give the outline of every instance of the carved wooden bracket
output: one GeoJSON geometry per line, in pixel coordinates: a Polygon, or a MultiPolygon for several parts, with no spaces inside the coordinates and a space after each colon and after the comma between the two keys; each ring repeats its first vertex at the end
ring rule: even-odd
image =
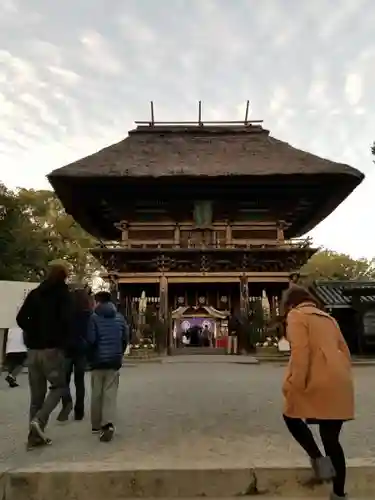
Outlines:
{"type": "Polygon", "coordinates": [[[129,233],[128,226],[128,221],[122,220],[119,222],[114,224],[114,225],[117,229],[121,231],[121,240],[127,245],[129,233]]]}
{"type": "Polygon", "coordinates": [[[122,220],[114,224],[114,226],[121,231],[124,231],[128,229],[128,221],[122,220]]]}

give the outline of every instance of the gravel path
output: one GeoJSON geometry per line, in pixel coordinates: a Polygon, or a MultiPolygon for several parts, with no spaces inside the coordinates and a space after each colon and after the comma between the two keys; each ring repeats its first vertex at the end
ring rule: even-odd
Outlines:
{"type": "MultiPolygon", "coordinates": [[[[286,463],[302,464],[306,462],[303,454],[291,440],[280,417],[281,402],[280,387],[285,368],[269,364],[263,365],[241,364],[222,358],[206,356],[206,359],[175,359],[170,363],[163,364],[153,363],[127,366],[122,369],[118,405],[118,432],[114,441],[109,444],[99,443],[96,437],[91,436],[89,418],[82,422],[56,423],[54,414],[49,429],[54,444],[50,448],[26,453],[25,448],[28,398],[27,379],[25,375],[20,376],[21,387],[13,390],[7,388],[3,376],[0,380],[0,467],[26,466],[49,462],[77,462],[88,461],[115,462],[126,467],[244,467],[263,464],[273,465],[286,463]]],[[[355,369],[358,420],[347,424],[343,439],[349,458],[371,458],[375,456],[375,434],[374,430],[375,400],[373,386],[375,367],[359,367],[355,369]]]]}

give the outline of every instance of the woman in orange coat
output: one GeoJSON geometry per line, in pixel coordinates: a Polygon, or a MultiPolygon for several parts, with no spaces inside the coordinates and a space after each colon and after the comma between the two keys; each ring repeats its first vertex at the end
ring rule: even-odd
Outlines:
{"type": "Polygon", "coordinates": [[[345,457],[339,439],[343,423],[354,418],[354,393],[350,353],[337,323],[330,315],[320,309],[315,300],[307,290],[299,286],[292,286],[284,296],[284,309],[286,316],[286,334],[291,346],[291,355],[283,386],[283,392],[285,400],[284,419],[291,434],[309,456],[316,476],[323,481],[333,479],[333,489],[331,500],[346,498],[345,491],[346,469],[345,457]],[[319,430],[326,456],[324,458],[307,424],[315,423],[319,425],[319,430]]]}

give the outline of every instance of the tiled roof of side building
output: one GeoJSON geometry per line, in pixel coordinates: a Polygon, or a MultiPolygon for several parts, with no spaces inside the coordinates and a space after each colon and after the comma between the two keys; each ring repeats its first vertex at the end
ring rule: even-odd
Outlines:
{"type": "Polygon", "coordinates": [[[350,307],[351,303],[352,293],[360,291],[361,302],[375,302],[375,281],[367,281],[351,280],[345,281],[337,280],[316,280],[312,286],[312,291],[323,304],[328,307],[350,307]],[[366,288],[369,291],[366,293],[366,288]]]}

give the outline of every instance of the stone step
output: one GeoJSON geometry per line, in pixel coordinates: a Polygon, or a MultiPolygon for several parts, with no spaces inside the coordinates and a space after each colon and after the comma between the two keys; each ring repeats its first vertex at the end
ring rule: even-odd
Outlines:
{"type": "MultiPolygon", "coordinates": [[[[326,485],[315,485],[311,480],[311,470],[295,467],[262,467],[251,469],[215,469],[129,470],[113,463],[91,463],[44,464],[39,467],[6,471],[0,475],[0,497],[9,500],[115,500],[135,498],[157,498],[174,499],[203,497],[216,498],[234,498],[240,496],[260,495],[264,498],[304,499],[319,498],[328,500],[330,487],[326,485]]],[[[375,498],[375,466],[365,466],[349,467],[348,474],[348,490],[351,498],[375,498]]]]}
{"type": "Polygon", "coordinates": [[[173,348],[172,353],[172,355],[222,355],[226,354],[226,352],[225,348],[203,347],[176,347],[178,348],[173,348]]]}

